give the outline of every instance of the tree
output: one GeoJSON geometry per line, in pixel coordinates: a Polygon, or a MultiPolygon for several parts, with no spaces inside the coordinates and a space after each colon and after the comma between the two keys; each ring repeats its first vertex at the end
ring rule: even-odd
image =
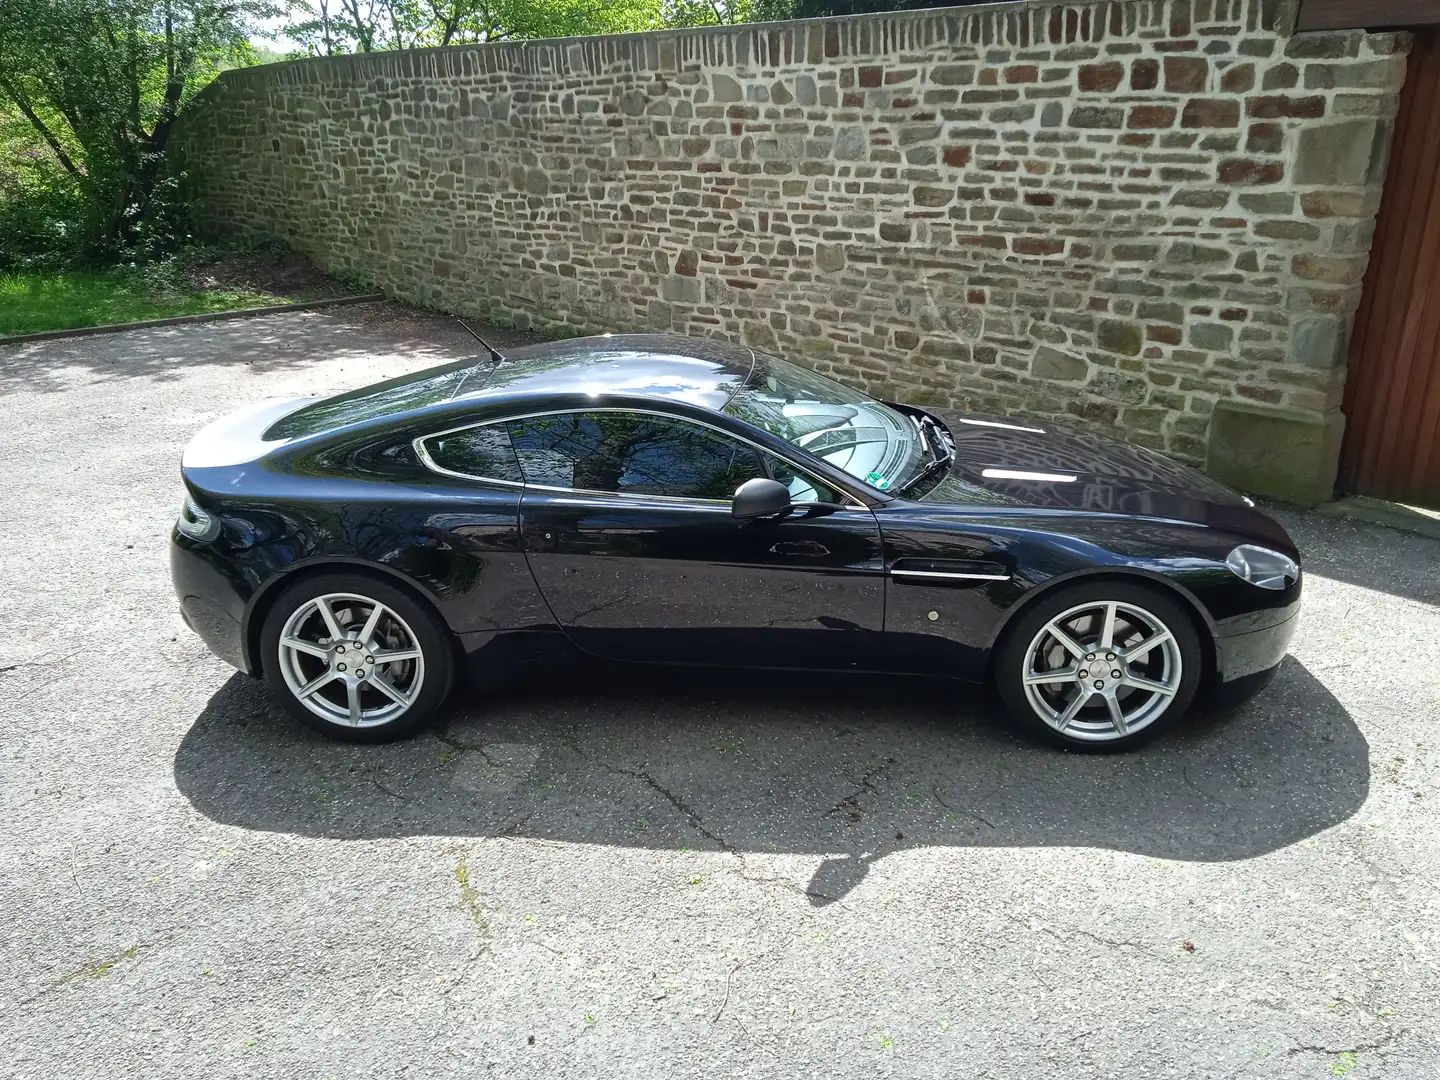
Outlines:
{"type": "Polygon", "coordinates": [[[22,116],[84,199],[89,219],[82,226],[86,248],[113,252],[133,245],[143,230],[164,171],[164,159],[174,121],[187,100],[222,67],[247,59],[252,21],[273,13],[268,0],[0,0],[0,99],[22,116]]]}
{"type": "Polygon", "coordinates": [[[636,31],[656,28],[662,24],[660,0],[291,0],[291,20],[284,28],[285,34],[302,45],[308,53],[320,55],[433,46],[443,46],[512,39],[526,39],[636,31]]]}
{"type": "Polygon", "coordinates": [[[998,0],[793,0],[793,18],[814,18],[844,16],[868,13],[943,7],[968,6],[983,3],[994,3],[998,0]]]}

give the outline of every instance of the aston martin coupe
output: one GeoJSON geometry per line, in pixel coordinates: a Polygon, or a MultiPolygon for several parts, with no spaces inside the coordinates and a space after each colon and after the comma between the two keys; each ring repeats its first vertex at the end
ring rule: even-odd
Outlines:
{"type": "Polygon", "coordinates": [[[1119,751],[1173,726],[1199,701],[1242,698],[1264,684],[1284,657],[1301,602],[1299,553],[1283,529],[1245,497],[1164,455],[1052,422],[884,402],[808,369],[748,347],[662,335],[592,337],[486,354],[329,398],[261,404],[208,426],[183,452],[184,508],[173,532],[172,571],[184,618],[214,653],[246,673],[263,677],[297,718],[334,737],[372,743],[411,734],[432,718],[458,684],[480,693],[526,659],[562,648],[613,661],[940,676],[993,683],[1016,722],[1068,748],[1119,751]]]}

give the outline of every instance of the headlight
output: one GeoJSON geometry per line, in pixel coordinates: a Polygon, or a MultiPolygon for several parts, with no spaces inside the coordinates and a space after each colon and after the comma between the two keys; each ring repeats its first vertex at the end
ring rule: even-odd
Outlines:
{"type": "Polygon", "coordinates": [[[1233,550],[1227,558],[1226,563],[1230,570],[1238,576],[1256,586],[1276,591],[1283,590],[1299,578],[1300,568],[1294,560],[1280,552],[1254,545],[1241,545],[1233,550]]]}
{"type": "Polygon", "coordinates": [[[213,515],[199,507],[193,499],[187,497],[183,506],[181,514],[176,523],[177,530],[182,534],[198,541],[207,542],[213,541],[220,535],[221,527],[219,520],[213,515]]]}

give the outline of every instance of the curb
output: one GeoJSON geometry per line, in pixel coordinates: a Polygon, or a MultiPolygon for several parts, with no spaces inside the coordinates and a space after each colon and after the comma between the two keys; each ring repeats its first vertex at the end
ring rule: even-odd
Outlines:
{"type": "Polygon", "coordinates": [[[1440,541],[1440,512],[1369,497],[1349,496],[1316,507],[1317,512],[1332,516],[1386,527],[1440,541]]]}
{"type": "Polygon", "coordinates": [[[330,298],[298,303],[178,316],[159,319],[48,331],[9,336],[0,335],[0,346],[47,340],[96,335],[142,329],[218,321],[327,307],[384,301],[388,298],[382,293],[330,298]]]}

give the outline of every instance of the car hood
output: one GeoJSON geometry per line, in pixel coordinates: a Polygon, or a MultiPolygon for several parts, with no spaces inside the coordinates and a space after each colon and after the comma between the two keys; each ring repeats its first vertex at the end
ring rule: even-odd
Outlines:
{"type": "Polygon", "coordinates": [[[1078,428],[1046,421],[945,410],[930,410],[948,428],[955,442],[955,463],[940,484],[917,499],[923,503],[981,504],[1154,517],[1224,528],[1294,547],[1282,528],[1235,491],[1192,468],[1149,449],[1112,440],[1078,428]]]}

